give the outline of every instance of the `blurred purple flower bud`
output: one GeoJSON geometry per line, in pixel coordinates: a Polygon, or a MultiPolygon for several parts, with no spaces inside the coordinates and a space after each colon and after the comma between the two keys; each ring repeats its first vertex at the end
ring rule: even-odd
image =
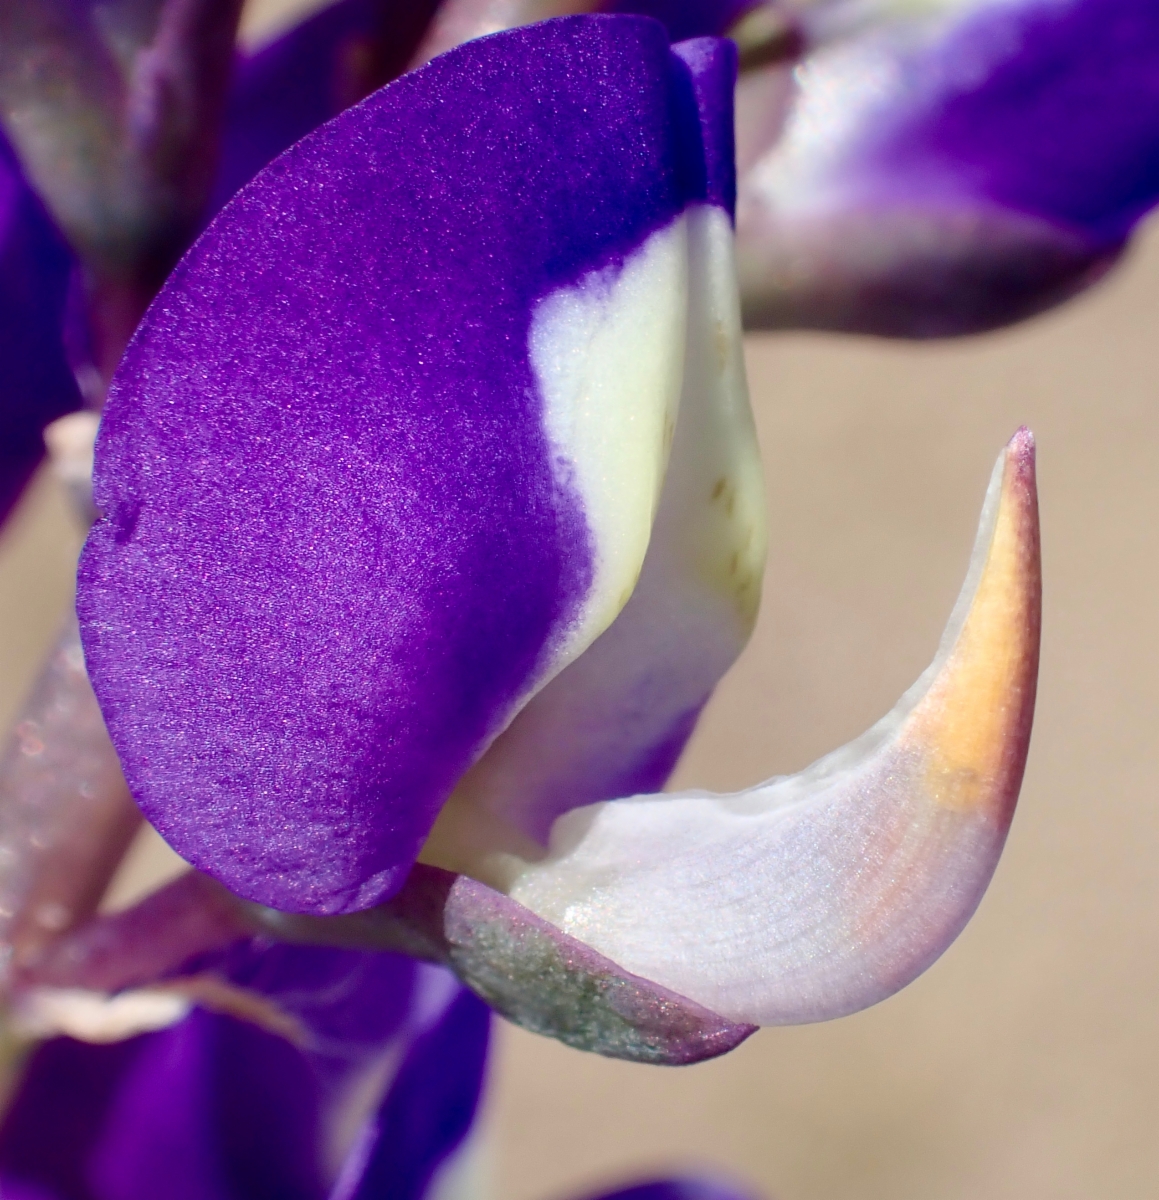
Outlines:
{"type": "Polygon", "coordinates": [[[42,431],[48,423],[80,406],[81,399],[67,360],[62,334],[72,260],[28,184],[9,146],[0,136],[0,522],[5,518],[44,452],[42,431]]]}
{"type": "Polygon", "coordinates": [[[802,11],[803,26],[818,44],[796,68],[775,68],[742,99],[742,162],[738,231],[746,323],[770,328],[809,327],[920,337],[967,333],[1005,324],[1047,308],[1096,280],[1117,256],[1135,223],[1159,198],[1159,11],[1143,0],[1009,0],[921,7],[877,3],[867,8],[838,1],[802,11]],[[763,131],[751,107],[781,112],[763,131]]]}

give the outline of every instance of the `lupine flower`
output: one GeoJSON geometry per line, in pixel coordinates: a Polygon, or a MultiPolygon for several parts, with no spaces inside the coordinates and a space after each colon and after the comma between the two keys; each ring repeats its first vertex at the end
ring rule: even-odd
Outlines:
{"type": "MultiPolygon", "coordinates": [[[[168,279],[121,361],[102,423],[96,478],[97,521],[81,565],[79,603],[89,673],[135,800],[196,870],[121,915],[91,917],[124,838],[108,752],[70,632],[6,770],[25,784],[0,833],[6,849],[35,844],[5,885],[14,1012],[30,1031],[141,1038],[108,1048],[49,1042],[33,1061],[0,1144],[0,1175],[31,1195],[126,1200],[155,1193],[158,1170],[180,1160],[190,1195],[421,1196],[467,1130],[478,1090],[487,1025],[476,996],[525,1026],[611,1056],[674,1065],[726,1052],[763,1024],[828,1019],[888,996],[933,962],[972,914],[1000,854],[1026,759],[1037,665],[1039,586],[1032,439],[1022,430],[999,458],[966,585],[934,664],[882,723],[803,773],[728,796],[659,794],[715,684],[741,651],[755,621],[764,554],[763,499],[740,348],[740,306],[733,262],[735,49],[714,38],[679,43],[672,13],[666,26],[638,16],[578,16],[467,43],[372,96],[289,149],[228,203],[168,279]],[[42,1138],[46,1112],[75,1073],[93,1081],[57,1157],[42,1138]],[[67,880],[60,856],[97,825],[110,831],[67,880]],[[442,992],[444,1008],[411,1001],[416,978],[442,992]],[[444,1034],[463,1073],[439,1079],[444,1034]],[[417,1136],[427,1104],[435,1132],[417,1136]]],[[[236,140],[236,180],[324,109],[316,94],[264,139],[236,140]]],[[[131,82],[161,55],[155,29],[129,57],[131,82]]],[[[99,249],[65,223],[91,270],[99,249]]],[[[328,16],[358,42],[357,12],[328,16]]]]}
{"type": "Polygon", "coordinates": [[[998,858],[1025,759],[1037,649],[1037,551],[1031,442],[1019,434],[999,462],[971,577],[939,660],[893,715],[858,743],[802,775],[731,797],[639,798],[662,785],[714,685],[742,648],[754,619],[763,552],[759,474],[745,392],[731,254],[733,57],[721,41],[669,45],[660,26],[637,18],[582,17],[466,44],[350,111],[287,153],[225,209],[171,278],[126,355],[102,423],[97,474],[98,521],[81,564],[79,601],[89,669],[132,791],[148,817],[187,859],[260,909],[242,918],[280,936],[406,947],[453,966],[473,988],[518,1020],[589,1048],[657,1061],[686,1061],[727,1050],[757,1025],[838,1015],[881,999],[926,967],[968,919],[998,858]],[[378,906],[376,915],[317,921],[378,906]],[[897,891],[898,853],[910,883],[897,891]]]}

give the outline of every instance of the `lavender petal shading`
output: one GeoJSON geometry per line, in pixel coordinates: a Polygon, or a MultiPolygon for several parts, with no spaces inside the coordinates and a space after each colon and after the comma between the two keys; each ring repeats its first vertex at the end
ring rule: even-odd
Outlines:
{"type": "MultiPolygon", "coordinates": [[[[821,41],[794,70],[780,69],[783,119],[770,126],[763,152],[750,147],[741,180],[738,231],[746,324],[772,328],[809,327],[911,337],[947,336],[997,327],[1051,307],[1100,277],[1115,260],[1136,223],[1159,200],[1159,13],[1141,0],[1024,0],[1018,3],[968,3],[933,15],[880,3],[861,10],[853,32],[821,41]]],[[[835,22],[850,5],[818,5],[813,20],[835,22]]]]}

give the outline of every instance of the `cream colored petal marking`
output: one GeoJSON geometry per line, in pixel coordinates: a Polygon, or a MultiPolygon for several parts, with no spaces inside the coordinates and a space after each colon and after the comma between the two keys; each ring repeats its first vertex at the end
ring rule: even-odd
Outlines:
{"type": "Polygon", "coordinates": [[[683,214],[655,233],[621,264],[590,272],[574,286],[556,290],[535,305],[529,339],[530,358],[544,406],[544,422],[558,485],[580,500],[594,555],[593,580],[579,616],[553,655],[545,674],[549,678],[589,646],[614,620],[635,589],[648,545],[667,465],[681,388],[688,293],[687,221],[683,214]]]}
{"type": "Polygon", "coordinates": [[[724,210],[704,204],[690,208],[684,218],[689,256],[689,293],[683,383],[669,467],[638,584],[628,604],[602,636],[537,694],[464,779],[443,811],[422,859],[503,888],[508,852],[534,857],[556,817],[571,808],[618,796],[625,787],[660,787],[661,782],[632,782],[674,735],[679,736],[746,644],[756,618],[766,547],[764,485],[745,378],[731,223],[724,210]]]}

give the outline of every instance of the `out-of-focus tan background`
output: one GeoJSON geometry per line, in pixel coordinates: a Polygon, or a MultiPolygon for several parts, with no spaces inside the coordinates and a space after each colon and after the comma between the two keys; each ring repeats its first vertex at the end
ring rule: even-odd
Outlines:
{"type": "MultiPolygon", "coordinates": [[[[892,704],[929,661],[961,581],[988,472],[1002,444],[1024,422],[1039,436],[1046,604],[1040,698],[1028,774],[1007,851],[977,917],[943,959],[904,993],[866,1013],[822,1026],[763,1031],[725,1059],[680,1071],[631,1066],[584,1055],[504,1026],[500,1031],[488,1109],[496,1200],[559,1200],[660,1170],[715,1164],[778,1200],[1136,1200],[1159,1193],[1159,866],[1159,622],[1159,230],[1151,231],[1109,281],[1064,309],[1008,332],[955,343],[917,346],[822,336],[753,336],[747,355],[768,480],[772,544],[761,623],[748,653],[720,689],[673,783],[727,790],[798,768],[860,732],[892,704]]],[[[76,542],[55,486],[41,478],[0,543],[0,718],[11,715],[65,607],[76,542]]]]}

